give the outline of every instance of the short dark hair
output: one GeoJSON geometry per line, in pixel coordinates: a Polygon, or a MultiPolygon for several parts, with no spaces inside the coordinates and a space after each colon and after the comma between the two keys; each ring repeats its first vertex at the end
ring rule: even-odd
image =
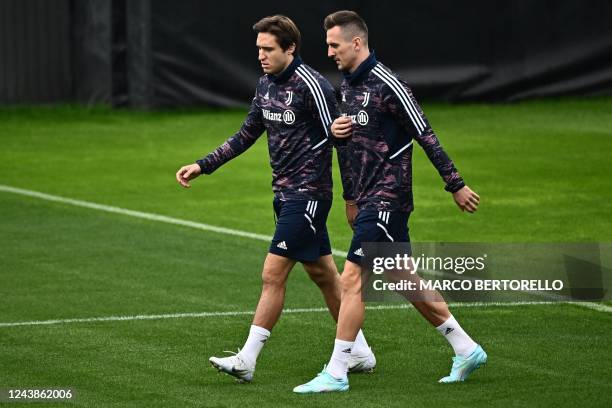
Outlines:
{"type": "Polygon", "coordinates": [[[360,36],[366,45],[368,44],[368,29],[365,22],[356,12],[348,10],[341,10],[328,15],[324,21],[324,28],[326,31],[336,26],[343,28],[349,34],[353,37],[360,36]]]}
{"type": "Polygon", "coordinates": [[[274,35],[283,51],[286,51],[293,43],[295,46],[295,54],[297,55],[299,52],[301,40],[301,34],[295,23],[289,18],[283,15],[272,15],[263,18],[253,25],[253,30],[257,33],[269,33],[274,35]]]}

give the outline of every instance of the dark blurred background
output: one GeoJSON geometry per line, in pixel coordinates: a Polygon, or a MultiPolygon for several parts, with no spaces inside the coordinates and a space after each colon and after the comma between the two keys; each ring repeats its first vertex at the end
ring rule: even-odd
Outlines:
{"type": "Polygon", "coordinates": [[[612,95],[612,2],[608,0],[513,0],[491,1],[482,0],[340,1],[308,2],[267,1],[253,2],[174,0],[0,0],[0,104],[73,102],[144,108],[208,106],[243,106],[250,102],[257,77],[261,76],[252,24],[264,16],[279,13],[288,15],[298,24],[303,36],[302,56],[307,63],[327,76],[336,87],[341,77],[327,56],[322,21],[328,13],[341,9],[353,9],[363,16],[370,28],[370,43],[379,60],[400,74],[412,86],[418,98],[451,101],[507,101],[563,95],[612,95]]]}

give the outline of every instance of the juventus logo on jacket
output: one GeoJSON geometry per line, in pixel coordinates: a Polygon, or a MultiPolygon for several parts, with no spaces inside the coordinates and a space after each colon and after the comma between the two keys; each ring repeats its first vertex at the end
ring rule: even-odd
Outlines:
{"type": "Polygon", "coordinates": [[[370,92],[363,92],[364,96],[363,103],[362,101],[362,106],[365,107],[368,105],[370,97],[370,92]]]}

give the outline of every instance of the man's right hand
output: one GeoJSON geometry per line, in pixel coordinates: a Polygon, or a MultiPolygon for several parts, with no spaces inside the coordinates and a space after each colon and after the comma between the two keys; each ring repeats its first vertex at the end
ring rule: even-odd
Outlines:
{"type": "Polygon", "coordinates": [[[352,121],[350,117],[346,116],[341,116],[334,120],[331,126],[331,130],[335,137],[340,138],[346,138],[352,135],[352,121]]]}
{"type": "Polygon", "coordinates": [[[358,208],[355,202],[351,200],[347,200],[345,203],[346,208],[346,212],[347,222],[348,222],[350,227],[354,230],[353,224],[358,214],[358,208]]]}
{"type": "Polygon", "coordinates": [[[179,184],[185,188],[190,188],[190,184],[187,182],[197,177],[201,174],[201,167],[197,164],[191,164],[182,167],[178,170],[176,174],[176,178],[179,184]]]}

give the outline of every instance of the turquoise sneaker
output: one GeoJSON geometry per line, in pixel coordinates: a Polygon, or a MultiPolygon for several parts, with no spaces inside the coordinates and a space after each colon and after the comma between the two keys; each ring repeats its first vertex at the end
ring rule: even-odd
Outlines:
{"type": "Polygon", "coordinates": [[[329,374],[326,370],[324,365],[323,371],[317,375],[314,379],[307,383],[298,386],[293,389],[293,392],[303,394],[309,393],[340,392],[347,391],[349,388],[348,378],[346,376],[342,379],[337,379],[329,374]]]}
{"type": "Polygon", "coordinates": [[[454,356],[450,375],[440,379],[438,383],[447,383],[462,382],[476,369],[487,363],[487,354],[479,344],[476,349],[468,357],[454,356]]]}

